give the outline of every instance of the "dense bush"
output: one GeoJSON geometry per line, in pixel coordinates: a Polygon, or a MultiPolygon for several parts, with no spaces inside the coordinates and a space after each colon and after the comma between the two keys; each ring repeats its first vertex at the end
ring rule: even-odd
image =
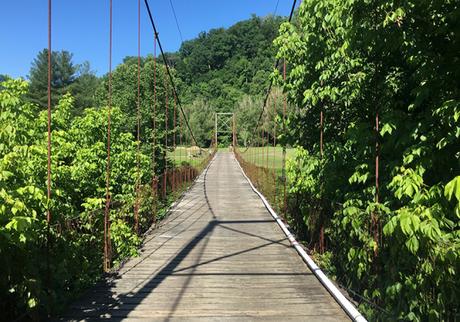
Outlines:
{"type": "MultiPolygon", "coordinates": [[[[27,100],[28,83],[21,80],[7,80],[0,84],[0,277],[0,309],[6,321],[25,313],[40,316],[58,311],[68,298],[77,294],[100,277],[102,272],[103,216],[105,189],[107,108],[87,108],[78,116],[72,116],[73,98],[69,95],[64,95],[52,112],[52,203],[48,204],[46,192],[47,136],[47,112],[27,100]],[[49,207],[52,218],[49,231],[46,220],[46,211],[49,207]]],[[[137,143],[132,133],[125,130],[126,115],[120,108],[112,108],[111,191],[112,195],[111,232],[113,259],[115,264],[124,258],[135,255],[141,240],[134,231],[133,207],[135,194],[137,143]]],[[[140,187],[140,230],[145,231],[155,218],[154,206],[158,211],[161,206],[150,190],[152,180],[151,147],[146,143],[140,154],[140,177],[145,186],[140,187]]],[[[157,174],[162,172],[164,151],[159,143],[156,149],[157,162],[156,169],[157,174]]],[[[164,111],[156,116],[163,120],[164,111]]]]}
{"type": "Polygon", "coordinates": [[[298,18],[293,24],[282,24],[280,37],[276,41],[279,57],[288,60],[288,76],[284,88],[291,103],[300,107],[297,113],[291,115],[288,124],[289,131],[283,141],[299,146],[297,157],[288,164],[290,210],[294,226],[304,233],[313,246],[318,242],[320,227],[325,227],[327,247],[332,253],[332,265],[339,281],[376,305],[363,304],[362,308],[372,319],[445,320],[458,319],[460,252],[460,67],[459,60],[460,10],[458,1],[433,0],[422,1],[304,0],[300,6],[298,18]],[[319,154],[320,110],[325,114],[324,157],[319,154]],[[380,184],[379,199],[375,200],[375,154],[380,156],[380,184]],[[378,133],[374,124],[378,112],[380,119],[378,133]]]}

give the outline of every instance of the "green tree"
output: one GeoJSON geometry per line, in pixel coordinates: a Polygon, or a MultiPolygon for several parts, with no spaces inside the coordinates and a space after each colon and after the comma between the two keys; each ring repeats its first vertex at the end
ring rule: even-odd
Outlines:
{"type": "MultiPolygon", "coordinates": [[[[214,124],[214,110],[210,104],[202,99],[196,99],[193,103],[186,106],[185,112],[189,120],[189,124],[200,147],[208,147],[210,144],[213,136],[214,124]]],[[[189,142],[193,142],[193,141],[185,125],[182,130],[184,138],[189,142]]]]}
{"type": "MultiPolygon", "coordinates": [[[[29,84],[22,80],[8,80],[0,85],[4,88],[0,93],[0,273],[0,308],[5,319],[12,320],[25,313],[36,318],[58,311],[68,298],[77,294],[100,278],[103,228],[102,224],[105,189],[107,108],[87,108],[77,118],[72,114],[74,99],[68,94],[63,96],[52,112],[52,185],[53,197],[49,205],[46,197],[47,111],[24,99],[29,84]],[[49,233],[47,232],[46,209],[51,208],[52,217],[49,233]],[[48,237],[51,241],[46,248],[48,237]]],[[[134,135],[123,130],[126,115],[118,108],[112,108],[112,167],[110,188],[112,193],[111,230],[115,263],[126,257],[136,254],[140,240],[134,231],[132,214],[135,192],[137,150],[134,135]]],[[[142,196],[140,212],[140,231],[146,230],[152,222],[153,197],[150,191],[150,184],[141,185],[142,196]]],[[[141,182],[152,182],[151,155],[141,152],[139,156],[141,182]]]]}
{"type": "Polygon", "coordinates": [[[0,75],[0,83],[6,81],[9,77],[7,75],[1,74],[0,75]]]}
{"type": "MultiPolygon", "coordinates": [[[[71,93],[75,98],[74,107],[72,111],[73,114],[80,114],[84,108],[94,106],[95,102],[95,92],[100,81],[91,69],[89,62],[75,65],[72,60],[73,54],[65,50],[58,52],[52,52],[51,62],[52,68],[51,90],[52,98],[52,106],[55,106],[60,98],[67,93],[71,93]]],[[[35,103],[43,107],[47,106],[48,68],[48,51],[45,49],[38,53],[32,64],[29,75],[30,85],[30,89],[27,95],[31,102],[35,103]]]]}
{"type": "MultiPolygon", "coordinates": [[[[74,82],[75,78],[76,68],[72,61],[72,54],[67,51],[62,51],[60,52],[52,52],[51,59],[51,75],[52,105],[55,105],[60,97],[68,90],[68,86],[74,82]]],[[[48,73],[48,49],[42,49],[34,60],[29,73],[30,87],[28,96],[31,101],[43,107],[47,105],[48,73]]]]}
{"type": "Polygon", "coordinates": [[[96,106],[96,91],[99,85],[100,80],[91,69],[89,62],[85,62],[78,65],[77,68],[75,81],[69,85],[68,89],[71,92],[75,99],[73,114],[82,114],[83,109],[96,106]]]}
{"type": "Polygon", "coordinates": [[[234,109],[238,101],[246,94],[263,96],[269,81],[269,76],[273,63],[273,57],[275,53],[272,43],[277,34],[279,26],[283,18],[270,16],[263,18],[254,16],[250,19],[239,22],[227,29],[220,28],[200,33],[197,38],[184,42],[179,50],[179,58],[176,65],[177,74],[183,83],[183,87],[181,91],[183,100],[188,103],[192,103],[197,98],[206,100],[212,105],[215,111],[230,112],[234,109]]]}
{"type": "Polygon", "coordinates": [[[332,263],[328,268],[336,273],[341,283],[363,295],[387,312],[363,304],[362,308],[374,319],[435,320],[454,320],[458,307],[455,299],[459,297],[458,271],[460,266],[459,201],[456,196],[460,159],[460,117],[459,66],[451,63],[459,60],[458,19],[460,9],[457,1],[362,1],[334,0],[322,1],[306,0],[301,4],[297,21],[291,24],[283,24],[276,42],[279,58],[286,59],[289,68],[286,82],[280,81],[290,101],[301,108],[301,112],[290,117],[286,142],[300,146],[297,158],[287,166],[290,183],[290,209],[294,226],[302,230],[313,243],[318,241],[321,226],[325,227],[332,263]],[[324,112],[324,155],[319,154],[319,112],[324,112]],[[380,157],[378,201],[375,197],[376,152],[380,157]],[[375,126],[377,112],[380,118],[378,133],[375,126]]]}

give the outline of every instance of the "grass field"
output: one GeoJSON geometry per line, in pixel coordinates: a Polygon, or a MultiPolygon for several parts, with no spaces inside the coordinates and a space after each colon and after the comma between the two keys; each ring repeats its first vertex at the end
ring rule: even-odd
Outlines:
{"type": "MultiPolygon", "coordinates": [[[[277,146],[276,148],[270,147],[254,147],[248,148],[245,152],[245,148],[241,147],[239,149],[241,155],[246,161],[258,165],[256,166],[268,167],[270,169],[276,168],[277,172],[282,169],[282,147],[277,146]],[[267,155],[268,157],[268,164],[267,161],[267,155]]],[[[178,146],[175,150],[168,152],[168,156],[176,165],[180,165],[184,161],[193,166],[198,166],[209,154],[209,150],[205,148],[199,156],[192,156],[190,152],[190,147],[178,146]]],[[[286,159],[291,158],[295,155],[295,148],[288,148],[286,151],[286,159]]],[[[229,148],[219,148],[220,151],[229,151],[229,148]]]]}
{"type": "Polygon", "coordinates": [[[206,149],[203,149],[201,155],[193,157],[191,152],[190,154],[190,149],[189,147],[181,146],[177,146],[175,150],[173,151],[169,151],[167,155],[169,159],[173,160],[176,165],[179,165],[183,163],[181,162],[186,162],[190,164],[192,166],[197,166],[205,159],[209,156],[209,154],[210,150],[206,149]]]}
{"type": "MultiPolygon", "coordinates": [[[[252,147],[245,151],[245,148],[241,147],[239,150],[241,155],[246,161],[254,164],[260,166],[267,167],[271,169],[282,170],[282,147],[277,146],[276,148],[270,147],[252,147]],[[268,163],[267,160],[267,155],[268,157],[268,163]]],[[[286,151],[286,159],[294,157],[295,153],[295,148],[288,148],[286,151]]]]}
{"type": "MultiPolygon", "coordinates": [[[[284,208],[284,196],[283,163],[283,148],[279,146],[275,148],[271,147],[256,147],[245,150],[245,148],[239,148],[239,154],[247,163],[242,165],[246,173],[249,177],[251,181],[265,196],[275,210],[281,213],[284,208]]],[[[286,151],[286,159],[288,160],[294,157],[295,153],[295,148],[288,148],[286,151]]]]}

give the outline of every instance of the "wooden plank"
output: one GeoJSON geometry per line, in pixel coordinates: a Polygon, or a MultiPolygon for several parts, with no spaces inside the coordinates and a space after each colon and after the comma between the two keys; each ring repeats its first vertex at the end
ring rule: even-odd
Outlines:
{"type": "Polygon", "coordinates": [[[140,321],[188,320],[227,321],[256,320],[271,321],[341,321],[350,319],[303,262],[291,246],[258,197],[245,180],[231,153],[219,152],[207,171],[200,176],[194,185],[175,207],[159,228],[146,237],[140,256],[129,261],[119,270],[117,277],[99,284],[74,303],[60,320],[65,321],[87,321],[110,318],[117,320],[140,321]]]}

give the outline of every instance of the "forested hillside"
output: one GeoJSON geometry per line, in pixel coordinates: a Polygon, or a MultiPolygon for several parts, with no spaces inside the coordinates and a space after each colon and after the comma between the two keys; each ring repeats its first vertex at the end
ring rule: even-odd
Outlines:
{"type": "MultiPolygon", "coordinates": [[[[255,125],[256,118],[239,118],[247,114],[255,115],[262,105],[262,99],[266,92],[274,66],[275,49],[272,42],[278,34],[278,29],[281,23],[285,18],[277,16],[258,17],[254,16],[250,19],[239,22],[227,29],[221,28],[201,33],[197,38],[183,43],[178,53],[170,54],[169,56],[180,80],[180,93],[190,119],[190,123],[197,134],[199,144],[208,145],[213,129],[214,123],[212,118],[214,112],[231,112],[239,109],[238,124],[245,138],[250,135],[247,129],[255,125]]],[[[222,138],[221,145],[229,145],[229,138],[222,138]]]]}
{"type": "Polygon", "coordinates": [[[178,76],[183,82],[183,91],[181,91],[185,101],[191,103],[195,100],[203,99],[212,106],[213,110],[222,111],[232,111],[236,103],[246,94],[260,96],[264,94],[268,85],[270,74],[273,68],[275,51],[272,42],[278,34],[278,28],[284,18],[269,16],[264,18],[253,16],[251,19],[239,22],[227,29],[221,28],[201,33],[197,38],[183,43],[179,51],[175,66],[178,76]]]}
{"type": "MultiPolygon", "coordinates": [[[[227,29],[220,28],[200,33],[197,38],[183,42],[178,52],[167,53],[168,62],[171,67],[177,82],[179,95],[199,144],[203,146],[209,146],[213,125],[212,114],[216,111],[230,112],[242,105],[241,101],[252,102],[244,109],[259,109],[262,103],[261,99],[266,91],[273,69],[275,50],[273,41],[278,34],[278,29],[284,18],[278,16],[254,17],[237,23],[227,29]]],[[[53,52],[52,78],[52,101],[55,105],[60,97],[69,91],[74,97],[72,114],[79,115],[85,107],[100,105],[106,101],[107,89],[107,74],[99,78],[91,70],[89,62],[74,63],[72,53],[65,51],[53,52]]],[[[114,87],[114,104],[121,107],[127,116],[126,129],[135,132],[137,77],[137,57],[125,57],[115,70],[113,77],[114,87]]],[[[30,89],[27,95],[30,101],[41,106],[46,106],[47,67],[47,51],[43,49],[32,63],[29,76],[30,82],[30,89]]],[[[153,56],[141,57],[141,65],[146,73],[142,73],[141,86],[141,109],[145,125],[149,126],[146,117],[150,103],[153,98],[152,80],[153,56]]],[[[248,124],[240,124],[244,129],[253,123],[248,124]]],[[[186,131],[182,134],[190,139],[186,131]]]]}

